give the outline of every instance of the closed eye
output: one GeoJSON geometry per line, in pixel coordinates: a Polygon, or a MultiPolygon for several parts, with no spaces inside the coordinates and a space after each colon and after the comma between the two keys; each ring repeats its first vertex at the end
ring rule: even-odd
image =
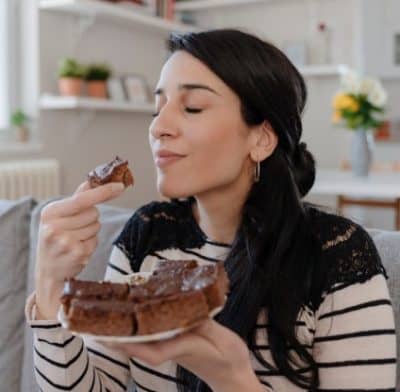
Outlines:
{"type": "MultiPolygon", "coordinates": [[[[185,107],[185,111],[188,113],[195,114],[195,113],[199,113],[203,111],[203,109],[193,108],[185,107]]],[[[155,117],[159,115],[159,113],[154,113],[153,112],[152,117],[155,117]]]]}

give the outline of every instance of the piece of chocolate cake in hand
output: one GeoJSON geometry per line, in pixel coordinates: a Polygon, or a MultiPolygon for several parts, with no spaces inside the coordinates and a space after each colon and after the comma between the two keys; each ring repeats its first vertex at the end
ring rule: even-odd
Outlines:
{"type": "Polygon", "coordinates": [[[121,182],[127,187],[134,184],[134,179],[131,171],[128,166],[128,161],[116,156],[115,159],[108,163],[97,166],[95,169],[88,174],[88,180],[90,184],[91,188],[111,182],[121,182]]]}

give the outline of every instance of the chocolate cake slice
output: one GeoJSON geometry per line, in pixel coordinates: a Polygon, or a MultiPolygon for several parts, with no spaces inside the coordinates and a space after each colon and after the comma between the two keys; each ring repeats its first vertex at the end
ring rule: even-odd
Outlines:
{"type": "Polygon", "coordinates": [[[133,175],[128,166],[128,161],[116,156],[116,158],[108,163],[97,166],[95,169],[88,174],[88,179],[91,187],[94,188],[101,185],[111,182],[121,182],[126,186],[133,185],[134,181],[133,175]]]}
{"type": "Polygon", "coordinates": [[[197,261],[189,260],[168,260],[162,262],[154,272],[144,282],[136,284],[84,281],[72,279],[66,281],[63,295],[61,300],[68,328],[74,331],[103,335],[125,336],[136,335],[146,335],[192,325],[207,318],[210,311],[223,305],[228,288],[228,279],[222,263],[203,265],[198,265],[197,261]]]}
{"type": "Polygon", "coordinates": [[[120,336],[135,335],[137,328],[135,314],[135,310],[131,303],[125,301],[113,300],[102,300],[73,298],[69,303],[67,316],[69,329],[75,331],[88,333],[96,335],[109,335],[120,336]]]}

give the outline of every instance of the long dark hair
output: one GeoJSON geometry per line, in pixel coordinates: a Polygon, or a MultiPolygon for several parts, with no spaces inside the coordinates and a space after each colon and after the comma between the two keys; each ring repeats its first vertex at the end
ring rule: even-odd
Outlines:
{"type": "MultiPolygon", "coordinates": [[[[321,248],[312,230],[308,205],[301,200],[313,185],[315,177],[315,160],[304,144],[299,142],[303,131],[301,117],[307,97],[305,82],[298,71],[281,51],[273,45],[245,32],[232,29],[218,29],[199,33],[173,34],[168,39],[168,48],[171,54],[178,50],[186,51],[201,61],[240,97],[242,118],[250,126],[261,125],[266,119],[280,139],[274,153],[261,163],[261,178],[252,187],[243,208],[241,222],[225,264],[231,283],[231,293],[223,310],[216,318],[219,322],[234,331],[243,338],[258,360],[270,370],[271,364],[266,363],[256,345],[256,328],[258,316],[262,310],[266,310],[268,320],[265,326],[273,358],[279,371],[294,384],[311,391],[316,390],[319,384],[318,369],[313,357],[297,339],[295,329],[299,313],[303,311],[305,306],[310,306],[321,291],[323,281],[320,266],[321,248]]],[[[208,386],[184,368],[178,366],[179,391],[211,391],[208,386]]]]}

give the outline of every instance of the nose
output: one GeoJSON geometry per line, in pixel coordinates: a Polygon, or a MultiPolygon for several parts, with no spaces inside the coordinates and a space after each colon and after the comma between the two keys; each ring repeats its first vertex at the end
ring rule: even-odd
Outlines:
{"type": "Polygon", "coordinates": [[[150,136],[156,139],[164,137],[173,137],[177,136],[179,132],[177,123],[176,119],[176,115],[173,108],[166,103],[159,112],[159,113],[153,120],[149,128],[150,136]]]}

